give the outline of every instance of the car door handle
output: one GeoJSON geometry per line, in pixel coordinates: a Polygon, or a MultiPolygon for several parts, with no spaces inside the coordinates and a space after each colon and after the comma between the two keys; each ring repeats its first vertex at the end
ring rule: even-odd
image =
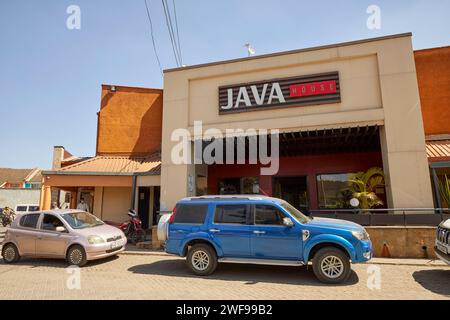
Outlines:
{"type": "Polygon", "coordinates": [[[255,234],[264,234],[267,232],[263,231],[260,231],[256,230],[252,232],[255,234]]]}
{"type": "Polygon", "coordinates": [[[209,232],[216,233],[220,232],[220,230],[218,229],[209,229],[209,232]]]}

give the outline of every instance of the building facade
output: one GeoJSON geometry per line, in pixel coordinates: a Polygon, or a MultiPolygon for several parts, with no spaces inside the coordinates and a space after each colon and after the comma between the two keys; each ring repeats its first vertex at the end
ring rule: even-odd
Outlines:
{"type": "Polygon", "coordinates": [[[82,197],[87,202],[93,213],[104,220],[120,221],[126,219],[127,209],[136,208],[146,228],[157,223],[158,213],[171,210],[179,199],[188,196],[208,194],[261,194],[283,198],[304,211],[346,209],[353,208],[350,202],[355,192],[349,189],[349,181],[358,173],[381,172],[383,179],[371,189],[379,201],[374,208],[442,208],[450,206],[445,191],[445,182],[450,180],[450,51],[448,47],[413,52],[410,33],[385,37],[166,70],[164,74],[164,90],[104,85],[98,117],[96,153],[94,157],[75,157],[61,147],[55,147],[53,169],[43,173],[41,208],[50,208],[52,190],[62,190],[70,194],[66,202],[74,209],[82,197]],[[278,163],[261,161],[261,143],[265,141],[268,151],[264,160],[276,158],[278,163]],[[238,160],[238,141],[243,142],[244,157],[238,160]],[[203,161],[208,152],[216,158],[217,162],[203,161]],[[256,141],[256,160],[250,146],[256,141]],[[232,141],[232,149],[227,149],[227,141],[232,141]]]}
{"type": "Polygon", "coordinates": [[[162,104],[162,90],[120,86],[102,85],[100,109],[98,113],[96,153],[94,157],[76,157],[71,154],[62,146],[54,146],[53,169],[43,172],[43,184],[41,194],[41,209],[50,209],[55,190],[67,193],[64,203],[59,203],[60,207],[76,208],[82,199],[87,205],[90,211],[103,220],[110,220],[116,222],[121,222],[127,219],[127,212],[131,209],[139,210],[139,214],[145,227],[151,226],[156,219],[156,213],[158,206],[160,179],[159,175],[161,140],[162,104]]]}
{"type": "Polygon", "coordinates": [[[196,188],[191,186],[205,180],[211,192],[217,193],[231,189],[244,194],[243,186],[253,182],[258,185],[254,192],[270,195],[285,195],[310,209],[328,208],[327,201],[338,207],[336,195],[338,184],[344,182],[348,174],[376,167],[383,168],[385,179],[384,188],[379,190],[380,196],[385,198],[385,205],[390,208],[433,208],[433,200],[415,62],[410,33],[392,36],[327,46],[168,70],[165,71],[161,179],[161,205],[170,210],[179,198],[196,195],[196,188]],[[258,174],[260,165],[219,164],[207,165],[173,163],[172,152],[179,142],[170,139],[172,132],[180,127],[189,130],[192,138],[190,144],[193,149],[195,139],[210,139],[194,134],[194,121],[201,121],[203,132],[212,129],[224,133],[228,129],[277,129],[280,133],[280,163],[278,172],[271,175],[258,174]],[[321,85],[332,86],[318,93],[321,85]],[[265,91],[265,100],[260,99],[265,91]]]}
{"type": "Polygon", "coordinates": [[[9,207],[14,209],[18,205],[39,205],[39,200],[41,184],[41,170],[36,168],[32,169],[24,169],[0,168],[0,208],[9,207]]]}

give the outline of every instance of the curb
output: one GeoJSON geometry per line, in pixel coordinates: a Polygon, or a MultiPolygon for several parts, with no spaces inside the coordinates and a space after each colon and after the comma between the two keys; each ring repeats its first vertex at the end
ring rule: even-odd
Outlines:
{"type": "Polygon", "coordinates": [[[121,255],[127,255],[144,256],[165,256],[169,257],[170,255],[164,252],[150,251],[124,251],[119,254],[121,255]]]}
{"type": "Polygon", "coordinates": [[[448,265],[443,262],[439,260],[428,260],[425,262],[419,262],[397,261],[368,261],[367,264],[387,265],[400,266],[408,266],[429,267],[448,267],[448,265]]]}

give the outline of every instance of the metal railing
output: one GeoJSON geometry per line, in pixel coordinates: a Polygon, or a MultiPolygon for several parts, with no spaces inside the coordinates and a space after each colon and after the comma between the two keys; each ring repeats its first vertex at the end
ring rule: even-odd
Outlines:
{"type": "Polygon", "coordinates": [[[333,209],[311,210],[309,212],[312,217],[326,217],[346,220],[355,222],[367,226],[436,226],[445,220],[450,219],[450,208],[398,208],[394,209],[333,209]]]}

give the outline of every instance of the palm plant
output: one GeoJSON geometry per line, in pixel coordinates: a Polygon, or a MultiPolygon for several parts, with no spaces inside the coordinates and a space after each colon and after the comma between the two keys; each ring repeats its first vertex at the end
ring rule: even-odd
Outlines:
{"type": "Polygon", "coordinates": [[[384,173],[382,169],[377,167],[373,167],[364,172],[360,172],[350,175],[348,182],[349,187],[353,194],[353,197],[358,199],[360,203],[359,207],[362,209],[369,209],[378,206],[383,205],[382,200],[376,195],[375,191],[376,187],[384,185],[384,173]]]}
{"type": "Polygon", "coordinates": [[[441,198],[443,201],[443,206],[445,207],[449,207],[450,205],[450,180],[447,175],[446,173],[441,181],[441,178],[439,181],[439,189],[441,197],[441,198]]]}

